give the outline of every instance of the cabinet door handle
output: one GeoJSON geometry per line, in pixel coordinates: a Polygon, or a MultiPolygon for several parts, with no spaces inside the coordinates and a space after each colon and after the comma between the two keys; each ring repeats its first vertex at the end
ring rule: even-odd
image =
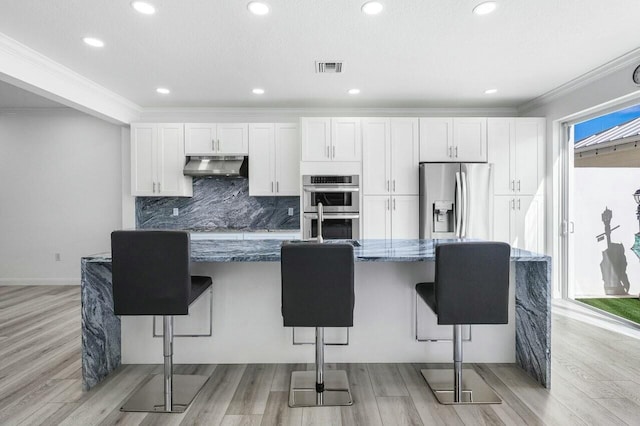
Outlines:
{"type": "Polygon", "coordinates": [[[396,192],[396,181],[394,178],[393,183],[393,192],[396,192]]]}
{"type": "Polygon", "coordinates": [[[328,157],[326,158],[331,158],[330,153],[330,148],[328,145],[326,149],[327,151],[326,156],[328,157]]]}
{"type": "Polygon", "coordinates": [[[394,197],[393,202],[393,209],[395,212],[396,208],[396,200],[394,197]]]}
{"type": "Polygon", "coordinates": [[[271,185],[271,191],[273,194],[274,190],[274,184],[272,180],[271,185]]]}
{"type": "Polygon", "coordinates": [[[514,191],[515,191],[515,180],[512,180],[511,183],[511,190],[514,191]]]}
{"type": "Polygon", "coordinates": [[[458,155],[458,146],[456,146],[455,149],[455,156],[457,159],[458,155]]]}
{"type": "Polygon", "coordinates": [[[386,182],[386,190],[389,191],[390,189],[390,182],[388,179],[386,182]]]}
{"type": "Polygon", "coordinates": [[[333,158],[335,158],[336,154],[336,150],[335,146],[332,147],[333,151],[333,158]]]}
{"type": "Polygon", "coordinates": [[[512,210],[515,210],[515,199],[513,199],[512,198],[511,203],[512,210]]]}
{"type": "Polygon", "coordinates": [[[517,182],[517,191],[520,192],[521,188],[521,182],[519,179],[517,182]]]}
{"type": "Polygon", "coordinates": [[[156,191],[156,184],[157,183],[153,182],[153,193],[157,192],[156,191]]]}
{"type": "Polygon", "coordinates": [[[388,198],[386,201],[386,209],[389,210],[390,210],[390,202],[388,198]]]}
{"type": "Polygon", "coordinates": [[[518,199],[518,210],[521,210],[521,199],[518,199]]]}
{"type": "Polygon", "coordinates": [[[215,148],[215,139],[212,139],[211,142],[211,150],[213,151],[217,150],[215,148]]]}
{"type": "Polygon", "coordinates": [[[220,149],[221,144],[219,138],[217,141],[217,151],[220,151],[221,147],[220,149]]]}
{"type": "Polygon", "coordinates": [[[451,145],[449,148],[449,157],[452,158],[453,156],[453,148],[451,145]]]}
{"type": "Polygon", "coordinates": [[[161,193],[161,182],[158,182],[158,193],[161,193]]]}
{"type": "Polygon", "coordinates": [[[279,181],[276,181],[276,192],[279,193],[279,181]]]}

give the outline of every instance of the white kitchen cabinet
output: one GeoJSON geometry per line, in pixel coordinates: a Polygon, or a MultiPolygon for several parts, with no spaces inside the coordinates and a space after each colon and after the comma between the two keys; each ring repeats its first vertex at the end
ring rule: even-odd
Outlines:
{"type": "Polygon", "coordinates": [[[192,196],[192,178],[183,176],[183,169],[185,164],[184,141],[184,126],[180,123],[154,123],[150,124],[134,123],[131,127],[131,190],[133,196],[192,196]]]}
{"type": "Polygon", "coordinates": [[[225,155],[247,155],[248,151],[248,123],[185,123],[185,151],[186,155],[200,156],[225,155]]]}
{"type": "Polygon", "coordinates": [[[361,161],[361,127],[360,118],[301,118],[302,154],[302,161],[361,161]]]}
{"type": "Polygon", "coordinates": [[[488,118],[488,161],[494,164],[494,194],[499,195],[541,195],[543,191],[545,122],[545,118],[488,118]]]}
{"type": "Polygon", "coordinates": [[[298,125],[294,123],[260,123],[249,125],[249,196],[300,196],[300,175],[299,166],[300,158],[298,125]]]}
{"type": "Polygon", "coordinates": [[[487,119],[482,117],[439,118],[420,118],[420,162],[487,162],[487,119]]]}
{"type": "Polygon", "coordinates": [[[372,239],[415,239],[419,238],[419,196],[401,196],[365,195],[364,198],[362,215],[363,217],[363,238],[372,239]]]}
{"type": "Polygon", "coordinates": [[[363,190],[365,195],[417,195],[419,191],[419,151],[418,120],[411,118],[367,118],[362,121],[363,133],[363,190]]]}
{"type": "Polygon", "coordinates": [[[494,240],[506,242],[514,247],[535,252],[544,252],[544,205],[542,196],[533,196],[525,195],[519,196],[497,195],[494,198],[494,240]]]}
{"type": "Polygon", "coordinates": [[[387,196],[373,195],[365,195],[363,198],[363,207],[362,211],[363,225],[362,236],[366,239],[391,239],[391,197],[387,196]]]}

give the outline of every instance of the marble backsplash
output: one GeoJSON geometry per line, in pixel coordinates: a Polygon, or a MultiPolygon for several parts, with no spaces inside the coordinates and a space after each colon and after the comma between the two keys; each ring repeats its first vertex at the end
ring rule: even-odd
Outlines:
{"type": "Polygon", "coordinates": [[[199,231],[260,230],[271,229],[296,230],[300,229],[300,220],[299,197],[249,197],[248,178],[205,177],[193,179],[193,197],[136,197],[136,228],[141,229],[177,229],[199,231]],[[173,216],[173,208],[178,208],[178,216],[173,216]],[[293,216],[288,215],[289,207],[293,209],[293,216]]]}

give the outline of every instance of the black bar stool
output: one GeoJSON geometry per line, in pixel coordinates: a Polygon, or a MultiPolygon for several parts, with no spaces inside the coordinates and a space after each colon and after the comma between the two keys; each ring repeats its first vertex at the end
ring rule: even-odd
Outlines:
{"type": "Polygon", "coordinates": [[[163,315],[164,374],[155,376],[144,386],[128,399],[122,407],[121,411],[181,413],[185,411],[207,380],[209,376],[187,375],[173,375],[173,315],[188,315],[189,305],[208,289],[213,284],[210,277],[190,275],[190,240],[188,232],[174,231],[116,231],[111,234],[113,294],[114,311],[115,315],[163,315]]]}
{"type": "Polygon", "coordinates": [[[415,290],[438,317],[438,325],[453,325],[453,353],[454,369],[423,369],[421,372],[440,404],[468,404],[501,403],[502,401],[489,385],[472,369],[467,369],[462,377],[462,325],[481,324],[508,324],[508,302],[510,246],[504,243],[490,242],[462,242],[442,244],[436,247],[435,283],[418,283],[415,290]]]}
{"type": "Polygon", "coordinates": [[[349,244],[284,243],[281,250],[282,297],[282,314],[285,327],[315,327],[316,331],[316,371],[294,371],[291,376],[289,399],[289,407],[334,406],[352,405],[353,401],[346,372],[342,370],[324,371],[324,327],[353,327],[354,291],[354,259],[353,246],[349,244]]]}

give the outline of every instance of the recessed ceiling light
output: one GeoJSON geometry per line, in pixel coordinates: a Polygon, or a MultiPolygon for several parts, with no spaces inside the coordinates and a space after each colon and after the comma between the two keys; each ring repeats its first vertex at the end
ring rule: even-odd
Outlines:
{"type": "Polygon", "coordinates": [[[254,88],[251,92],[257,95],[261,95],[265,93],[265,90],[261,88],[254,88]]]}
{"type": "Polygon", "coordinates": [[[473,8],[473,12],[477,15],[485,15],[491,13],[496,9],[497,5],[498,4],[494,1],[488,1],[480,3],[473,8]]]}
{"type": "Polygon", "coordinates": [[[497,93],[498,90],[494,88],[490,88],[492,89],[488,89],[483,93],[488,94],[493,94],[497,93]]]}
{"type": "Polygon", "coordinates": [[[383,5],[379,2],[375,1],[370,1],[365,3],[364,3],[361,8],[362,12],[368,15],[376,15],[380,13],[383,9],[383,5]]]}
{"type": "Polygon", "coordinates": [[[348,94],[352,95],[356,95],[360,93],[360,89],[354,88],[348,90],[348,94]]]}
{"type": "Polygon", "coordinates": [[[268,5],[267,4],[262,2],[252,1],[252,2],[248,3],[247,7],[250,12],[256,15],[264,15],[268,14],[270,10],[268,5]]]}
{"type": "Polygon", "coordinates": [[[140,13],[148,15],[153,15],[156,11],[155,7],[151,4],[143,1],[134,1],[130,4],[134,9],[140,13]]]}
{"type": "Polygon", "coordinates": [[[92,37],[85,37],[81,40],[83,40],[83,42],[90,46],[95,47],[104,47],[104,43],[102,40],[92,37]]]}
{"type": "Polygon", "coordinates": [[[170,90],[168,88],[160,87],[156,89],[156,92],[160,94],[166,95],[170,93],[170,90]]]}

